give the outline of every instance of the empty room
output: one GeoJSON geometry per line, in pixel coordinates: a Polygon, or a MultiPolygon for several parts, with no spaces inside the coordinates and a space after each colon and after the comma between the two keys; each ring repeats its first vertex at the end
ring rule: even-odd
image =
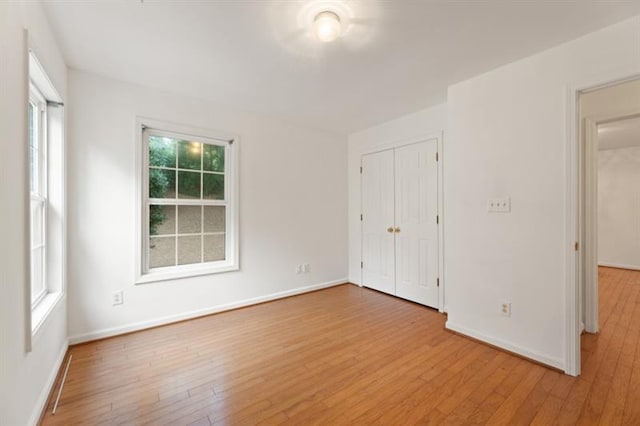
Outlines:
{"type": "Polygon", "coordinates": [[[0,181],[2,205],[0,267],[0,425],[170,425],[257,424],[640,425],[640,1],[380,0],[0,0],[0,181]]]}

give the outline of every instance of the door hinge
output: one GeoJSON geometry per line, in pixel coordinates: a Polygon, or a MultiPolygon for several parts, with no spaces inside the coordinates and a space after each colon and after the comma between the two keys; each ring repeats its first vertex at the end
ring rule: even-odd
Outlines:
{"type": "Polygon", "coordinates": [[[441,286],[440,285],[440,280],[441,279],[437,278],[437,287],[441,286]]]}
{"type": "Polygon", "coordinates": [[[360,215],[360,220],[363,221],[363,214],[360,215]]]}
{"type": "Polygon", "coordinates": [[[574,246],[574,250],[577,251],[579,250],[579,243],[577,242],[575,242],[574,246]]]}
{"type": "Polygon", "coordinates": [[[363,168],[364,167],[360,166],[360,174],[364,173],[363,172],[363,168]]]}
{"type": "Polygon", "coordinates": [[[363,261],[361,261],[361,270],[363,267],[363,261]]]}
{"type": "Polygon", "coordinates": [[[436,223],[439,224],[439,215],[437,215],[436,218],[436,223]]]}
{"type": "Polygon", "coordinates": [[[436,152],[436,161],[439,161],[439,154],[440,153],[436,152]]]}

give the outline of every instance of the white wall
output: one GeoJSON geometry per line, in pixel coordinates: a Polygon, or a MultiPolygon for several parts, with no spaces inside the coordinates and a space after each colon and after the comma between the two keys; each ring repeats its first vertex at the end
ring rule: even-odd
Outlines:
{"type": "Polygon", "coordinates": [[[28,194],[27,120],[26,115],[28,99],[27,89],[28,69],[24,54],[26,46],[23,40],[23,28],[29,29],[29,45],[45,68],[55,87],[64,99],[66,92],[66,67],[39,4],[35,2],[0,2],[0,149],[0,199],[3,207],[0,220],[2,248],[0,254],[0,425],[33,425],[38,419],[67,345],[66,334],[66,299],[61,299],[33,339],[31,352],[25,352],[28,326],[26,322],[30,311],[25,289],[28,284],[27,264],[29,243],[26,235],[29,215],[27,204],[28,194]]]}
{"type": "Polygon", "coordinates": [[[640,146],[626,148],[603,150],[598,151],[598,264],[636,269],[640,269],[640,146]]]}
{"type": "Polygon", "coordinates": [[[566,276],[566,208],[567,204],[566,175],[567,85],[577,85],[589,80],[613,75],[621,77],[640,72],[640,17],[636,17],[576,40],[452,86],[448,90],[448,121],[444,162],[445,202],[445,270],[449,316],[447,327],[561,368],[565,368],[566,276]],[[510,195],[512,206],[511,214],[489,214],[486,210],[487,198],[510,195]],[[512,302],[512,316],[506,317],[500,314],[501,301],[512,302]]]}
{"type": "Polygon", "coordinates": [[[218,308],[318,284],[346,282],[347,273],[347,240],[346,137],[284,123],[273,119],[236,112],[198,100],[127,84],[72,70],[69,74],[69,153],[68,164],[69,246],[69,335],[72,342],[89,339],[214,310],[218,308]],[[137,212],[134,204],[135,136],[135,116],[143,116],[202,128],[217,129],[240,135],[240,271],[171,281],[134,285],[134,229],[137,212]],[[111,295],[118,290],[124,290],[124,305],[111,306],[111,295]],[[295,275],[295,266],[300,263],[310,263],[312,273],[295,275]]]}
{"type": "Polygon", "coordinates": [[[360,220],[361,206],[361,192],[359,167],[361,163],[361,156],[365,153],[381,149],[386,149],[409,140],[415,140],[425,136],[442,135],[445,123],[446,106],[442,104],[410,114],[388,122],[351,134],[348,138],[348,173],[349,195],[348,219],[349,233],[349,281],[361,285],[361,224],[360,220]]]}

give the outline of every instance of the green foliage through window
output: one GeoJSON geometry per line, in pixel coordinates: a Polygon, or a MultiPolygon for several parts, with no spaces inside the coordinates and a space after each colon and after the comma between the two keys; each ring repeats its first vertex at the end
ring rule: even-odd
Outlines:
{"type": "MultiPolygon", "coordinates": [[[[149,143],[149,198],[166,199],[185,199],[224,200],[225,186],[225,148],[222,146],[155,135],[150,135],[148,139],[149,143]]],[[[151,205],[149,213],[149,229],[150,235],[156,235],[158,227],[167,219],[161,206],[151,205]]]]}

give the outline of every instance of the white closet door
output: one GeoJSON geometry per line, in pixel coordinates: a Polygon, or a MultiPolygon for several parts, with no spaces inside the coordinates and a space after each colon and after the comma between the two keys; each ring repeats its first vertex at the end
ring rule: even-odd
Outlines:
{"type": "Polygon", "coordinates": [[[438,228],[437,221],[438,179],[436,155],[437,151],[437,140],[431,140],[399,148],[395,152],[395,206],[396,228],[395,232],[396,256],[396,295],[425,305],[438,308],[438,290],[437,286],[438,270],[438,228]]]}
{"type": "Polygon", "coordinates": [[[394,154],[393,149],[372,154],[364,155],[362,159],[362,204],[363,224],[362,235],[363,285],[390,294],[395,294],[395,270],[394,237],[393,229],[394,225],[394,154]]]}

